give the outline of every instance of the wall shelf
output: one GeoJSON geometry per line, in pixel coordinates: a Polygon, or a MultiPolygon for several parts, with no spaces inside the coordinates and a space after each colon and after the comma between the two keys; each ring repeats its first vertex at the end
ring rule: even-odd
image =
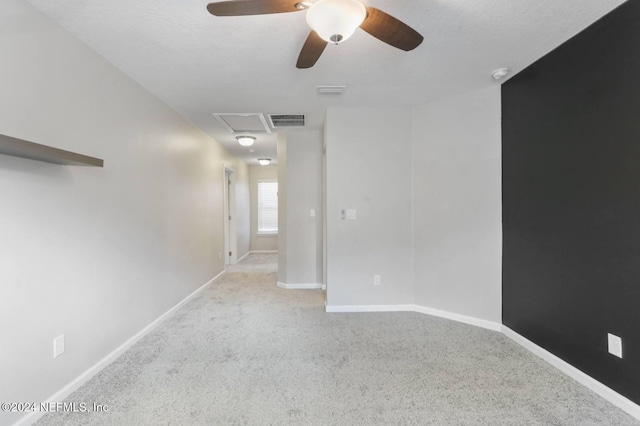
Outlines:
{"type": "Polygon", "coordinates": [[[56,164],[65,165],[99,167],[103,167],[104,161],[101,159],[84,155],[47,146],[0,134],[0,154],[8,155],[56,164]]]}

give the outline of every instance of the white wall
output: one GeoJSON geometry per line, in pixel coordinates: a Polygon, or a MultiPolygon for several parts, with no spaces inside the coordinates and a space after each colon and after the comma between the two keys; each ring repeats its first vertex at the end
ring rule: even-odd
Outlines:
{"type": "MultiPolygon", "coordinates": [[[[248,203],[247,166],[227,153],[219,144],[197,129],[29,5],[21,0],[0,1],[0,50],[2,54],[0,78],[0,133],[105,159],[105,168],[67,167],[0,155],[0,280],[2,291],[0,302],[0,401],[46,401],[49,397],[222,270],[223,231],[222,194],[223,161],[234,165],[240,179],[237,196],[248,203]],[[52,339],[61,334],[66,335],[66,354],[52,359],[52,339]]],[[[0,425],[13,423],[20,416],[1,413],[0,425]]],[[[248,237],[237,245],[248,249],[248,237]]]]}
{"type": "Polygon", "coordinates": [[[288,254],[287,247],[287,188],[288,184],[287,175],[287,134],[284,132],[278,132],[277,137],[277,154],[278,162],[277,166],[278,170],[278,234],[278,281],[287,283],[287,258],[288,254]]]}
{"type": "Polygon", "coordinates": [[[272,251],[278,249],[278,235],[258,235],[258,181],[269,180],[278,181],[278,170],[277,166],[249,166],[250,182],[250,211],[251,215],[250,248],[251,251],[272,251]]]}
{"type": "Polygon", "coordinates": [[[327,215],[327,304],[331,307],[357,305],[395,305],[412,304],[501,323],[501,134],[500,87],[491,88],[413,108],[397,109],[353,108],[328,108],[326,121],[327,215]],[[357,220],[341,220],[341,209],[357,209],[357,220]],[[373,274],[382,275],[382,286],[373,286],[373,274]]]}
{"type": "Polygon", "coordinates": [[[322,215],[322,149],[323,137],[321,131],[305,130],[290,130],[287,135],[286,203],[287,261],[286,281],[282,281],[279,276],[279,282],[290,284],[322,284],[322,228],[323,224],[322,215]],[[315,217],[310,217],[310,209],[315,210],[315,217]]]}
{"type": "Polygon", "coordinates": [[[414,228],[415,301],[419,305],[501,323],[501,259],[502,251],[501,196],[501,112],[500,89],[497,85],[491,88],[431,103],[413,110],[414,228]]]}
{"type": "Polygon", "coordinates": [[[251,206],[250,199],[250,175],[249,168],[245,162],[235,158],[232,163],[236,166],[235,181],[235,193],[236,227],[237,260],[250,251],[251,229],[251,221],[250,210],[251,206]]]}
{"type": "Polygon", "coordinates": [[[327,109],[326,128],[327,205],[327,302],[328,306],[351,305],[384,305],[413,303],[412,252],[411,121],[410,110],[404,109],[346,108],[336,107],[327,109]],[[357,220],[341,220],[341,209],[357,209],[357,220]],[[373,286],[373,274],[380,274],[382,278],[381,286],[373,286]]]}

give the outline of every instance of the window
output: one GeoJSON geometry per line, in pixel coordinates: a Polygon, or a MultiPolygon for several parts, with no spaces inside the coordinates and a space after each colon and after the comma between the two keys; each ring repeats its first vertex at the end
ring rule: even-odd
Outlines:
{"type": "Polygon", "coordinates": [[[277,234],[278,230],[278,181],[258,181],[258,234],[277,234]]]}

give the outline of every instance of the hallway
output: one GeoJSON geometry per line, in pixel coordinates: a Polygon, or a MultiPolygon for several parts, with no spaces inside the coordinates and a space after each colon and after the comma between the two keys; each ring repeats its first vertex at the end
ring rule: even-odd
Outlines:
{"type": "Polygon", "coordinates": [[[247,255],[234,265],[228,265],[226,269],[227,273],[232,272],[277,272],[278,266],[278,253],[251,253],[247,255]]]}

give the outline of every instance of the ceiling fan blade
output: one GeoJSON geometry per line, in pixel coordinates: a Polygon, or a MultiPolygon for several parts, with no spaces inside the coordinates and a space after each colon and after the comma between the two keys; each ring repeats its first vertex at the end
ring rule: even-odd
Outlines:
{"type": "Polygon", "coordinates": [[[212,15],[219,16],[236,16],[255,15],[294,12],[302,10],[296,7],[297,1],[293,0],[233,0],[231,1],[225,1],[209,3],[207,9],[212,15]]]}
{"type": "Polygon", "coordinates": [[[315,31],[311,31],[304,44],[300,53],[296,66],[297,68],[302,69],[310,68],[315,65],[315,64],[323,52],[327,45],[326,41],[319,37],[315,31]]]}
{"type": "Polygon", "coordinates": [[[364,21],[360,26],[360,28],[382,41],[392,46],[405,51],[413,50],[421,44],[423,40],[423,36],[401,21],[373,7],[367,7],[367,16],[364,21]]]}

